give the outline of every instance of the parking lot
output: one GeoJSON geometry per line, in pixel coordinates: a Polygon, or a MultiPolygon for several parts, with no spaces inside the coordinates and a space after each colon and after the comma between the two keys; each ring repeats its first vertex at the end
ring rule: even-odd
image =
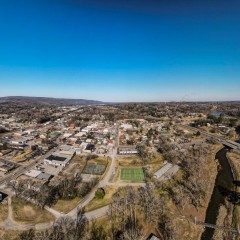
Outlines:
{"type": "Polygon", "coordinates": [[[60,166],[55,166],[47,164],[44,164],[43,162],[38,164],[37,164],[35,168],[36,169],[54,176],[58,175],[58,174],[62,169],[62,167],[60,166]]]}

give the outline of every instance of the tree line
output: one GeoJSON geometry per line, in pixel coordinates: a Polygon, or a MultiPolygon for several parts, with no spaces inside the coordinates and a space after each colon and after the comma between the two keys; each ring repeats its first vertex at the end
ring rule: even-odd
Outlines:
{"type": "Polygon", "coordinates": [[[33,181],[28,179],[26,180],[22,180],[15,182],[12,186],[16,194],[16,196],[22,199],[34,202],[35,203],[42,208],[46,206],[50,207],[54,205],[59,199],[68,200],[74,199],[76,196],[81,198],[87,195],[98,183],[98,179],[96,178],[91,179],[89,182],[83,182],[80,174],[76,174],[69,178],[65,177],[53,185],[46,184],[39,186],[33,181]]]}

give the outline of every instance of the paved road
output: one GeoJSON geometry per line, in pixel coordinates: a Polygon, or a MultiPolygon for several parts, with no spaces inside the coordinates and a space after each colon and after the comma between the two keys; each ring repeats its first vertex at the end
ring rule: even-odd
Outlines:
{"type": "Polygon", "coordinates": [[[80,204],[73,209],[67,214],[66,215],[68,216],[75,217],[77,213],[79,207],[83,207],[87,205],[95,196],[95,193],[98,188],[102,188],[109,184],[110,178],[111,180],[112,175],[115,170],[115,166],[117,151],[117,145],[116,145],[113,150],[111,154],[107,156],[111,157],[111,164],[109,168],[108,167],[108,171],[104,177],[98,184],[94,189],[94,190],[89,193],[80,204]]]}
{"type": "MultiPolygon", "coordinates": [[[[13,219],[11,221],[9,218],[0,224],[0,227],[5,229],[8,230],[14,230],[25,231],[30,229],[43,230],[49,229],[53,224],[53,222],[40,224],[32,224],[24,225],[16,223],[13,219]]],[[[88,220],[92,220],[98,218],[107,214],[108,208],[110,206],[107,206],[100,208],[86,213],[85,215],[88,220]]],[[[75,217],[74,215],[73,219],[75,217]]],[[[67,216],[69,215],[64,215],[67,216]]]]}

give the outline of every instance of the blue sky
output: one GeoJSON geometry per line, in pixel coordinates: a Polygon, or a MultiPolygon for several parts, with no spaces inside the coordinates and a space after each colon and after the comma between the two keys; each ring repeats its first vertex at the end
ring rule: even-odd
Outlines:
{"type": "Polygon", "coordinates": [[[157,0],[101,0],[82,0],[77,1],[71,0],[0,0],[0,96],[18,95],[93,99],[105,101],[183,101],[226,100],[240,100],[240,1],[234,0],[204,0],[200,1],[180,0],[165,1],[157,0]]]}

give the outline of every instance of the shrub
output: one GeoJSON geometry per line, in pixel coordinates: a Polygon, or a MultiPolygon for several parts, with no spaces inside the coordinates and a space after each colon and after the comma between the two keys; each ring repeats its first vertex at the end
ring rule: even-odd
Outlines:
{"type": "Polygon", "coordinates": [[[95,193],[95,197],[98,199],[103,199],[105,195],[105,192],[103,188],[99,188],[95,193]]]}

